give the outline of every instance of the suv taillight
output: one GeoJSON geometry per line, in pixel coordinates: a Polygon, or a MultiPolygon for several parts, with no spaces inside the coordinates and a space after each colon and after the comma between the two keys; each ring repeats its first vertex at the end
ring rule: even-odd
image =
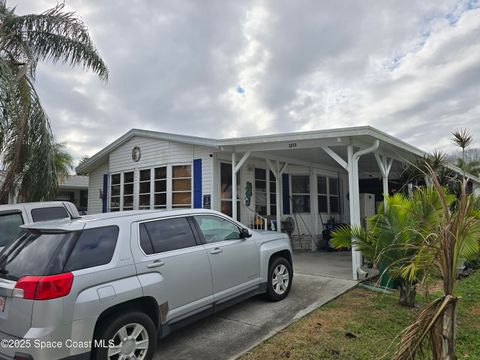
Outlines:
{"type": "Polygon", "coordinates": [[[39,300],[47,300],[62,297],[68,295],[71,289],[73,281],[73,273],[64,273],[64,274],[45,276],[26,276],[21,278],[16,282],[15,289],[19,290],[14,291],[15,295],[24,299],[39,300]]]}

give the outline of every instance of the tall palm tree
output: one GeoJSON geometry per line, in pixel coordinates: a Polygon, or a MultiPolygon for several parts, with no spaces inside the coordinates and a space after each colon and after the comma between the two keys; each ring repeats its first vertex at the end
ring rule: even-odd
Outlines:
{"type": "MultiPolygon", "coordinates": [[[[466,129],[461,129],[463,130],[457,130],[452,133],[452,140],[455,144],[461,148],[462,158],[462,163],[465,164],[465,152],[466,148],[470,146],[473,142],[473,138],[470,134],[466,129]]],[[[466,169],[462,167],[463,171],[463,175],[465,178],[466,173],[466,169]]]]}
{"type": "Polygon", "coordinates": [[[13,8],[9,8],[5,0],[0,0],[0,142],[1,160],[5,167],[6,174],[4,183],[0,191],[0,202],[4,201],[19,188],[27,195],[27,200],[39,200],[47,198],[57,186],[59,170],[55,163],[56,153],[58,149],[47,117],[34,86],[36,69],[39,61],[63,62],[74,66],[79,65],[94,72],[103,80],[108,80],[108,71],[91,40],[85,24],[72,13],[64,11],[64,5],[60,4],[42,14],[16,15],[13,8]]]}

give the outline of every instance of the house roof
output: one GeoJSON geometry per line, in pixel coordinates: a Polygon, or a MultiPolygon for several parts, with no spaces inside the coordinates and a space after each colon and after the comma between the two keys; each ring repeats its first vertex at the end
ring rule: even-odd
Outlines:
{"type": "MultiPolygon", "coordinates": [[[[147,130],[133,129],[128,132],[118,139],[113,142],[76,168],[76,172],[88,172],[95,168],[98,163],[105,160],[109,153],[136,136],[154,139],[172,141],[189,144],[211,147],[220,151],[227,148],[263,144],[272,144],[284,142],[293,142],[305,140],[313,140],[343,138],[367,138],[376,139],[398,151],[398,150],[416,156],[426,156],[428,153],[395,137],[370,126],[359,126],[357,127],[351,127],[319,130],[300,132],[294,132],[243,137],[216,139],[152,131],[147,130]]],[[[462,173],[461,169],[449,163],[448,167],[457,172],[462,173]]],[[[480,184],[480,179],[472,175],[468,176],[476,182],[480,184]]]]}

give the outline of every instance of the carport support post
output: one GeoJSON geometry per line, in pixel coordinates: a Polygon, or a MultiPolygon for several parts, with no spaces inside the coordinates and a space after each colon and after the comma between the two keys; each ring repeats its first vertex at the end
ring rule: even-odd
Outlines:
{"type": "Polygon", "coordinates": [[[235,168],[236,166],[236,153],[232,151],[232,218],[236,220],[237,220],[237,202],[236,204],[237,196],[237,180],[235,168]]]}
{"type": "Polygon", "coordinates": [[[288,165],[286,161],[281,168],[279,159],[276,162],[276,166],[274,166],[270,159],[265,159],[269,167],[271,172],[274,174],[276,181],[275,180],[276,186],[276,231],[281,233],[281,206],[280,208],[281,196],[280,192],[281,186],[281,177],[283,173],[288,165]]]}
{"type": "MultiPolygon", "coordinates": [[[[359,174],[358,163],[361,156],[373,152],[379,148],[379,140],[375,140],[373,145],[367,148],[354,153],[353,150],[353,145],[349,145],[347,149],[348,157],[348,163],[347,165],[349,177],[350,210],[350,218],[351,226],[361,226],[360,209],[359,184],[359,174]]],[[[362,257],[360,252],[356,250],[356,246],[352,245],[352,272],[354,280],[358,280],[358,272],[361,267],[362,257]]]]}
{"type": "Polygon", "coordinates": [[[388,159],[387,157],[379,155],[378,153],[375,153],[375,157],[379,168],[382,175],[383,188],[384,202],[384,209],[385,211],[387,207],[387,203],[386,196],[389,196],[388,178],[391,168],[393,161],[393,159],[388,159]]]}

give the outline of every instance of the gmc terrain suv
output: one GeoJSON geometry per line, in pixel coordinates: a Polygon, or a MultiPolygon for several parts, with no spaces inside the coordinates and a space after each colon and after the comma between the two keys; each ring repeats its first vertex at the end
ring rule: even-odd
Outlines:
{"type": "Polygon", "coordinates": [[[250,296],[263,293],[271,301],[281,300],[287,296],[292,284],[292,253],[287,235],[273,232],[257,233],[246,229],[243,225],[220,213],[208,210],[178,210],[174,211],[134,211],[87,216],[77,219],[58,220],[24,225],[24,231],[7,245],[0,254],[0,358],[45,360],[60,359],[151,359],[155,350],[158,337],[163,337],[176,328],[201,317],[211,314],[250,296]]]}

